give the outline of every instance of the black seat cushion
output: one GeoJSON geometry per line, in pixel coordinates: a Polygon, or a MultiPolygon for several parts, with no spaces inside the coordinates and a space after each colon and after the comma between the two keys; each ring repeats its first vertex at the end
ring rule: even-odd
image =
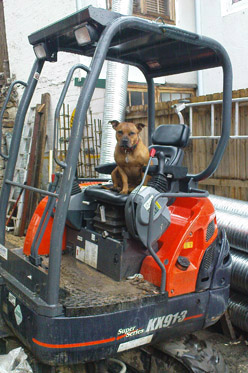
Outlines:
{"type": "Polygon", "coordinates": [[[105,174],[109,174],[109,176],[117,165],[116,162],[111,162],[113,163],[107,163],[95,166],[95,170],[99,173],[105,174]]]}
{"type": "MultiPolygon", "coordinates": [[[[101,186],[89,186],[91,187],[87,187],[85,191],[85,195],[98,201],[118,206],[125,206],[125,204],[129,195],[120,194],[119,192],[115,192],[111,190],[105,189],[101,186]]],[[[110,183],[109,187],[113,186],[110,183]]]]}
{"type": "Polygon", "coordinates": [[[183,148],[187,146],[189,138],[190,131],[188,126],[184,124],[174,124],[170,125],[161,125],[156,128],[152,136],[152,140],[153,144],[155,144],[167,146],[174,146],[178,148],[183,148]]]}

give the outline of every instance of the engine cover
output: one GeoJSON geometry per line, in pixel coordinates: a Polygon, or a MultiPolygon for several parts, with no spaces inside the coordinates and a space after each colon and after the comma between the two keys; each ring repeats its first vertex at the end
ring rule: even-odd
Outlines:
{"type": "MultiPolygon", "coordinates": [[[[125,206],[125,218],[127,227],[130,234],[137,239],[140,239],[143,244],[147,247],[148,232],[149,220],[150,209],[153,198],[160,194],[157,190],[152,187],[144,186],[139,190],[136,188],[129,196],[125,206]]],[[[153,214],[152,226],[150,228],[151,235],[150,238],[150,242],[153,243],[158,240],[168,227],[170,224],[170,213],[167,206],[168,198],[162,197],[155,202],[155,206],[153,214]]]]}

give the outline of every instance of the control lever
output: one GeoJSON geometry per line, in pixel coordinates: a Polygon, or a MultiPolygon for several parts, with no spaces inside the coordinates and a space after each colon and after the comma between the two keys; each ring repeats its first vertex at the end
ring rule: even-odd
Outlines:
{"type": "Polygon", "coordinates": [[[164,152],[160,151],[156,153],[156,155],[158,159],[158,175],[163,175],[164,173],[164,169],[165,159],[166,157],[164,152]]]}

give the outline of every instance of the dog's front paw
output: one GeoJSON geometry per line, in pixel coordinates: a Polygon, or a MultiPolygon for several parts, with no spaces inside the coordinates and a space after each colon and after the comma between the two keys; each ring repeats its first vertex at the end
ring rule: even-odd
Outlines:
{"type": "Polygon", "coordinates": [[[112,191],[119,192],[121,191],[121,188],[117,186],[113,185],[111,188],[112,191]]]}
{"type": "Polygon", "coordinates": [[[120,192],[120,194],[128,194],[128,189],[122,189],[120,192]]]}

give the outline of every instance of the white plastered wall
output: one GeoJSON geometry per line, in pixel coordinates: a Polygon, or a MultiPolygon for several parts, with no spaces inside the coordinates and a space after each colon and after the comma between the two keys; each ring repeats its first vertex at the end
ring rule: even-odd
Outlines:
{"type": "MultiPolygon", "coordinates": [[[[23,0],[18,2],[14,0],[4,0],[4,6],[7,40],[11,74],[18,79],[26,81],[35,58],[32,46],[28,43],[28,35],[37,30],[62,18],[89,4],[105,8],[106,0],[23,0]]],[[[234,89],[248,88],[247,60],[248,56],[248,0],[238,2],[240,9],[228,13],[223,11],[223,6],[232,0],[200,0],[201,12],[200,11],[202,34],[216,39],[225,47],[231,58],[234,74],[234,89]]],[[[48,128],[52,130],[53,124],[53,114],[66,76],[71,66],[79,62],[89,65],[90,59],[59,52],[57,64],[46,63],[31,105],[36,105],[40,100],[41,94],[47,92],[51,93],[51,105],[49,117],[48,128]]],[[[176,25],[188,31],[195,31],[195,0],[176,0],[176,25]]],[[[220,68],[213,71],[203,70],[203,90],[204,94],[222,91],[222,73],[220,68]]],[[[197,78],[195,72],[162,78],[158,82],[197,84],[197,78]]],[[[104,94],[102,89],[96,89],[91,105],[92,110],[100,118],[103,106],[104,94]]],[[[65,101],[74,109],[80,89],[72,83],[65,101]]],[[[144,82],[144,77],[136,68],[130,68],[129,81],[144,82]]],[[[74,77],[84,77],[86,73],[76,72],[74,77]]],[[[51,148],[52,136],[49,135],[48,148],[51,148]]],[[[105,79],[105,68],[100,77],[105,79]]]]}
{"type": "MultiPolygon", "coordinates": [[[[248,88],[248,76],[247,71],[248,49],[248,0],[243,0],[235,4],[234,3],[234,8],[231,4],[231,0],[210,0],[206,1],[201,1],[201,16],[202,34],[209,37],[213,38],[221,43],[228,53],[233,67],[233,89],[235,90],[248,88]],[[227,4],[227,12],[223,10],[227,4]]],[[[214,71],[207,70],[203,71],[203,86],[204,94],[209,94],[217,92],[222,92],[222,71],[220,67],[214,71]]]]}

